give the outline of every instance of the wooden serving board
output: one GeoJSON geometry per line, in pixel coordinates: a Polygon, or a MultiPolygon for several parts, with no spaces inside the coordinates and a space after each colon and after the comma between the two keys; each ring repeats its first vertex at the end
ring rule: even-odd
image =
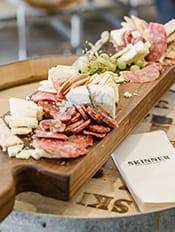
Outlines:
{"type": "MultiPolygon", "coordinates": [[[[54,160],[43,159],[36,161],[32,159],[26,160],[22,160],[8,157],[6,153],[0,152],[0,220],[2,220],[10,213],[14,206],[15,196],[19,193],[27,191],[31,191],[40,193],[46,196],[52,197],[57,199],[66,200],[70,199],[80,188],[84,184],[95,174],[108,159],[112,153],[123,140],[146,115],[153,106],[175,81],[175,67],[166,68],[160,78],[152,83],[138,84],[129,83],[120,85],[120,102],[117,107],[116,118],[120,126],[111,132],[102,140],[97,143],[90,149],[88,154],[76,159],[70,159],[66,161],[53,159],[54,160]],[[125,98],[123,95],[125,91],[127,91],[134,95],[130,98],[125,98]]],[[[71,65],[77,57],[75,56],[70,56],[66,57],[56,56],[23,61],[6,65],[0,67],[0,88],[1,90],[15,86],[45,79],[47,79],[47,73],[49,68],[58,64],[62,64],[71,65]]]]}

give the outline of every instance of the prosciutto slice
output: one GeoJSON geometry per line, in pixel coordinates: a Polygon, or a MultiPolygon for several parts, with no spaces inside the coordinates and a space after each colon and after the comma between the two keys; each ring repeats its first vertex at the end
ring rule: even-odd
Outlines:
{"type": "Polygon", "coordinates": [[[152,63],[139,70],[131,71],[124,71],[120,72],[120,73],[126,80],[131,81],[135,83],[140,83],[151,82],[159,78],[162,67],[159,63],[152,63]]]}
{"type": "Polygon", "coordinates": [[[167,46],[167,35],[165,29],[163,25],[158,23],[149,23],[147,35],[147,39],[151,44],[150,52],[146,58],[146,60],[155,62],[160,60],[163,56],[165,53],[167,46]]]}

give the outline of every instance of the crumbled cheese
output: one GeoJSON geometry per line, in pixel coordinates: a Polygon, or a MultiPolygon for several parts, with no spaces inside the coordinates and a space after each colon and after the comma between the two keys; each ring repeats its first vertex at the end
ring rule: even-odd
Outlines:
{"type": "Polygon", "coordinates": [[[133,97],[131,96],[133,95],[129,92],[127,90],[124,94],[124,97],[129,98],[133,97]]]}

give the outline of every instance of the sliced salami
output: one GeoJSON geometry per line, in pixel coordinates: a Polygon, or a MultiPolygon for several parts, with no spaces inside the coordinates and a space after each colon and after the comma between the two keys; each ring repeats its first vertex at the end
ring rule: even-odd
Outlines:
{"type": "Polygon", "coordinates": [[[94,145],[93,144],[93,139],[91,135],[84,135],[81,134],[77,135],[73,135],[69,137],[69,141],[71,141],[75,143],[80,143],[81,145],[86,147],[94,145]]]}
{"type": "Polygon", "coordinates": [[[75,106],[79,113],[80,113],[84,120],[88,120],[88,117],[85,111],[83,106],[81,105],[77,105],[75,106]]]}
{"type": "Polygon", "coordinates": [[[64,111],[62,112],[58,112],[54,115],[54,119],[58,119],[62,122],[66,124],[69,124],[67,123],[71,122],[72,117],[70,112],[64,111]]]}
{"type": "Polygon", "coordinates": [[[78,121],[68,125],[67,126],[65,130],[65,132],[70,133],[68,132],[73,132],[73,129],[79,126],[83,123],[84,123],[84,120],[82,119],[78,121]]]}
{"type": "Polygon", "coordinates": [[[79,121],[81,117],[80,113],[77,112],[71,119],[69,123],[73,123],[79,121]]]}
{"type": "Polygon", "coordinates": [[[88,135],[89,135],[99,138],[104,138],[106,134],[107,133],[100,133],[94,132],[87,130],[83,130],[83,134],[88,135]]]}
{"type": "Polygon", "coordinates": [[[148,30],[147,39],[151,44],[150,52],[146,58],[146,60],[155,62],[160,60],[163,56],[165,53],[167,46],[167,35],[164,27],[162,24],[156,23],[151,22],[150,24],[149,22],[148,30]]]}
{"type": "Polygon", "coordinates": [[[115,119],[114,119],[109,115],[101,109],[98,109],[97,112],[100,116],[103,122],[105,123],[112,128],[114,128],[118,127],[118,124],[115,119]]]}
{"type": "Polygon", "coordinates": [[[56,156],[59,158],[75,158],[81,156],[79,155],[84,155],[88,152],[87,147],[91,145],[93,142],[92,143],[92,139],[89,135],[88,137],[84,135],[83,136],[83,137],[78,136],[77,139],[74,135],[74,137],[70,137],[70,139],[66,141],[57,140],[53,139],[40,138],[36,138],[33,142],[33,146],[36,148],[42,149],[47,152],[52,156],[53,154],[54,158],[56,156]]]}
{"type": "Polygon", "coordinates": [[[64,123],[63,123],[58,119],[48,119],[40,121],[39,126],[39,127],[42,131],[46,131],[54,133],[61,132],[63,132],[65,130],[66,126],[64,123]]]}
{"type": "Polygon", "coordinates": [[[40,106],[43,108],[44,116],[47,118],[54,118],[52,117],[60,111],[59,107],[54,104],[50,103],[49,103],[46,101],[39,101],[38,104],[40,106]]]}
{"type": "Polygon", "coordinates": [[[103,133],[107,133],[112,129],[110,127],[96,124],[97,125],[92,124],[94,125],[89,125],[88,128],[88,130],[92,132],[103,133]]]}
{"type": "Polygon", "coordinates": [[[72,133],[77,134],[81,132],[81,130],[82,132],[84,128],[85,128],[90,124],[91,120],[89,119],[85,121],[78,126],[74,128],[73,127],[72,133]]]}
{"type": "Polygon", "coordinates": [[[140,83],[151,82],[159,78],[162,67],[159,63],[152,63],[139,70],[131,71],[124,71],[120,72],[120,73],[126,80],[131,81],[135,83],[140,83]]]}
{"type": "Polygon", "coordinates": [[[57,102],[57,96],[56,94],[42,91],[37,92],[34,96],[33,94],[32,99],[35,103],[38,103],[40,101],[55,102],[57,102]]]}
{"type": "Polygon", "coordinates": [[[101,116],[98,114],[96,110],[92,109],[92,107],[88,106],[86,109],[87,114],[94,120],[99,124],[103,123],[102,122],[101,116]]]}
{"type": "Polygon", "coordinates": [[[39,138],[48,138],[53,139],[64,140],[64,141],[68,140],[68,138],[65,134],[61,133],[55,133],[44,131],[37,130],[36,133],[36,137],[39,138]]]}

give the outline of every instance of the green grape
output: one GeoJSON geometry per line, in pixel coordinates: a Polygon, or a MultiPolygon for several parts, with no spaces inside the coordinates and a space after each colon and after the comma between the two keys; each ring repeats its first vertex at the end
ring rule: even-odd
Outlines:
{"type": "Polygon", "coordinates": [[[117,64],[118,68],[121,70],[125,70],[127,66],[127,64],[126,63],[122,61],[118,61],[117,64]]]}
{"type": "Polygon", "coordinates": [[[137,65],[131,65],[130,68],[131,71],[135,71],[140,69],[141,68],[137,65]]]}
{"type": "Polygon", "coordinates": [[[84,63],[81,64],[81,69],[80,69],[82,73],[88,73],[89,71],[89,64],[84,62],[84,63]]]}
{"type": "Polygon", "coordinates": [[[143,67],[145,61],[140,59],[141,60],[138,60],[134,62],[135,64],[136,65],[140,67],[143,67]]]}
{"type": "Polygon", "coordinates": [[[116,65],[111,62],[109,66],[108,67],[108,71],[115,72],[116,70],[116,65]]]}
{"type": "Polygon", "coordinates": [[[110,58],[108,54],[104,53],[103,53],[99,55],[101,56],[100,57],[104,59],[105,60],[110,60],[110,58]]]}
{"type": "Polygon", "coordinates": [[[98,56],[96,60],[97,60],[98,63],[108,66],[110,61],[103,58],[104,57],[98,56]]]}
{"type": "Polygon", "coordinates": [[[95,61],[92,61],[90,62],[89,75],[92,75],[97,72],[99,68],[99,64],[95,61]]]}

